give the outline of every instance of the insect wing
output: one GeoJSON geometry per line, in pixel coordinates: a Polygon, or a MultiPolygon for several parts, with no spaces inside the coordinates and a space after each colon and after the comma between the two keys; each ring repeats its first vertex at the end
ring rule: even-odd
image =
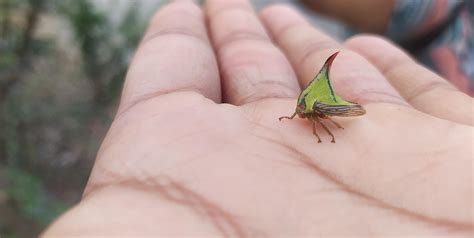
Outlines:
{"type": "Polygon", "coordinates": [[[360,116],[365,114],[366,113],[365,109],[361,106],[357,104],[342,105],[332,105],[321,103],[320,104],[319,102],[314,104],[313,110],[328,116],[350,117],[355,116],[360,116]]]}

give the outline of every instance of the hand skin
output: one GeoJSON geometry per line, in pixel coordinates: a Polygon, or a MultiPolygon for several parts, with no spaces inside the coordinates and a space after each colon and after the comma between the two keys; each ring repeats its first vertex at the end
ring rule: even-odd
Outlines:
{"type": "Polygon", "coordinates": [[[82,201],[52,224],[44,233],[44,237],[99,236],[164,237],[297,237],[342,236],[378,237],[411,235],[416,236],[469,237],[473,235],[473,100],[450,85],[443,79],[418,64],[386,40],[368,35],[356,36],[341,44],[309,25],[299,13],[287,6],[276,5],[266,8],[258,16],[246,0],[208,0],[203,10],[190,1],[175,1],[164,7],[153,18],[128,72],[118,113],[101,147],[82,201]],[[331,78],[338,93],[346,99],[361,103],[368,112],[365,116],[354,118],[335,118],[345,129],[330,128],[336,137],[335,145],[321,128],[317,129],[324,143],[318,144],[309,121],[298,119],[278,121],[278,117],[294,113],[296,99],[302,87],[315,75],[329,54],[341,50],[331,69],[331,78]]]}

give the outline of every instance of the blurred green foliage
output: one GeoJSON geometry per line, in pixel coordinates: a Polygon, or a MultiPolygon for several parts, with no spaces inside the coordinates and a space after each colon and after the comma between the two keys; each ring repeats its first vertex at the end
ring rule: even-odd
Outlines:
{"type": "Polygon", "coordinates": [[[62,202],[50,197],[43,185],[40,178],[34,176],[24,171],[16,169],[10,169],[8,172],[8,178],[12,185],[6,190],[12,200],[16,201],[16,204],[18,211],[28,218],[38,222],[40,226],[46,226],[47,225],[62,212],[66,209],[66,205],[62,202]]]}
{"type": "Polygon", "coordinates": [[[126,72],[129,56],[139,40],[144,28],[140,21],[138,9],[136,4],[131,4],[118,25],[115,29],[104,14],[96,10],[90,1],[67,1],[67,5],[63,5],[62,11],[69,20],[81,53],[84,71],[94,87],[94,97],[95,101],[103,104],[109,103],[117,97],[120,92],[122,80],[126,72]]]}
{"type": "Polygon", "coordinates": [[[0,237],[29,237],[36,236],[54,219],[62,212],[79,200],[89,174],[99,145],[110,123],[123,83],[129,61],[145,28],[146,18],[140,11],[139,1],[129,0],[124,12],[115,21],[105,12],[99,9],[93,0],[0,0],[0,237]]]}

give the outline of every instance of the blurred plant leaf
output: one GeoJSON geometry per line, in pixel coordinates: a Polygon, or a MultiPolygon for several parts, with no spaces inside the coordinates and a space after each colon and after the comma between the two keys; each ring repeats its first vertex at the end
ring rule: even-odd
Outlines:
{"type": "Polygon", "coordinates": [[[7,190],[9,196],[22,214],[28,218],[37,221],[41,226],[45,226],[65,210],[67,206],[63,203],[49,196],[41,182],[41,179],[19,169],[13,168],[8,169],[8,178],[11,184],[7,190]]]}

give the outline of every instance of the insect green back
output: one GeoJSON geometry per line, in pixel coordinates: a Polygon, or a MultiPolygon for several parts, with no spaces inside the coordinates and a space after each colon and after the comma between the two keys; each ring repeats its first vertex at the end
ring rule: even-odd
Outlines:
{"type": "Polygon", "coordinates": [[[312,113],[314,104],[317,102],[328,105],[336,105],[340,106],[345,105],[353,105],[353,103],[346,101],[336,94],[331,84],[329,77],[329,68],[325,65],[321,70],[302,92],[298,100],[300,104],[303,100],[305,104],[305,113],[312,113]]]}

